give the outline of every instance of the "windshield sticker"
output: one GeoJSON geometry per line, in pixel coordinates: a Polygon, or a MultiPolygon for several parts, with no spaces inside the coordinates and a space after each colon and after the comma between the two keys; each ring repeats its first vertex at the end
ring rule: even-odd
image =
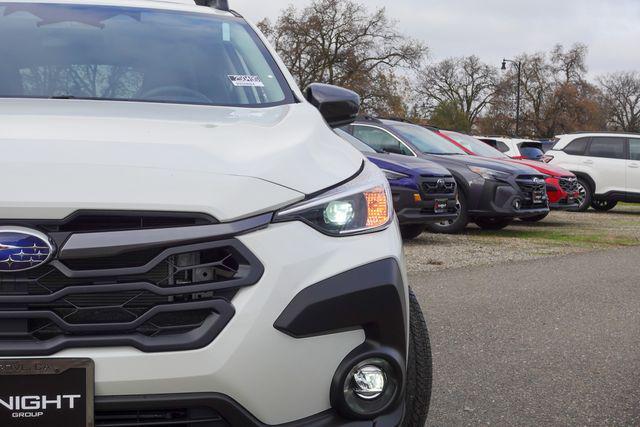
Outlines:
{"type": "Polygon", "coordinates": [[[264,83],[261,80],[259,76],[249,75],[228,75],[229,78],[234,86],[239,87],[264,87],[264,83]]]}

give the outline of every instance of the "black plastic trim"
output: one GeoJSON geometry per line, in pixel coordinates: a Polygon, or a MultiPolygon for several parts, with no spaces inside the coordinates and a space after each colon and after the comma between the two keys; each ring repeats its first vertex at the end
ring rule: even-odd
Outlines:
{"type": "MultiPolygon", "coordinates": [[[[228,396],[218,393],[194,393],[190,394],[137,395],[133,396],[95,396],[95,413],[104,412],[145,410],[177,408],[176,409],[204,407],[213,409],[228,423],[232,426],[253,427],[262,427],[275,426],[263,423],[259,420],[237,402],[228,396]]],[[[299,426],[310,427],[382,427],[399,425],[403,415],[403,411],[401,407],[391,413],[373,420],[365,421],[348,420],[340,416],[333,410],[328,410],[312,416],[278,425],[278,427],[295,427],[299,426]]],[[[98,422],[95,427],[101,427],[98,422]]]]}
{"type": "MultiPolygon", "coordinates": [[[[70,235],[59,251],[58,260],[113,256],[139,249],[147,249],[155,247],[165,247],[211,240],[217,240],[239,235],[265,227],[271,222],[273,214],[270,213],[234,222],[199,226],[179,227],[159,229],[88,233],[78,233],[70,235]]],[[[56,238],[58,233],[51,233],[51,237],[58,242],[56,238]]]]}
{"type": "MultiPolygon", "coordinates": [[[[255,284],[264,272],[264,268],[257,258],[243,245],[237,239],[230,239],[228,240],[216,240],[212,242],[183,246],[173,247],[166,249],[142,266],[134,267],[111,269],[85,270],[74,270],[66,266],[63,261],[57,259],[49,263],[70,278],[112,277],[117,276],[135,275],[147,273],[167,258],[173,255],[221,247],[231,247],[247,260],[250,265],[257,267],[251,271],[251,279],[255,284]]],[[[241,286],[242,283],[249,280],[246,278],[222,283],[226,284],[231,283],[235,286],[241,286]]],[[[87,259],[83,257],[78,259],[87,259]]]]}
{"type": "MultiPolygon", "coordinates": [[[[73,348],[84,348],[129,346],[144,352],[157,352],[180,351],[204,347],[212,342],[228,323],[235,314],[235,310],[231,304],[223,300],[207,301],[207,307],[211,309],[215,314],[210,315],[200,327],[183,334],[154,337],[150,337],[139,334],[92,336],[57,337],[44,342],[3,341],[0,355],[5,356],[44,356],[54,354],[64,349],[73,348]]],[[[14,318],[21,317],[20,312],[0,312],[0,318],[14,318]]],[[[33,316],[31,311],[29,315],[33,316]]]]}
{"type": "Polygon", "coordinates": [[[400,269],[396,260],[390,258],[362,266],[327,279],[306,288],[296,295],[274,323],[274,327],[282,332],[295,338],[303,338],[324,335],[351,330],[364,329],[368,341],[372,341],[396,350],[402,355],[406,356],[406,303],[404,286],[400,269]]]}

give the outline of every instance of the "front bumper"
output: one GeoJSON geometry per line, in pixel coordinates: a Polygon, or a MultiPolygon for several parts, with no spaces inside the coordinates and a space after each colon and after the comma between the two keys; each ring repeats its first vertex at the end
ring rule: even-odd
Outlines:
{"type": "Polygon", "coordinates": [[[579,203],[575,201],[579,196],[579,194],[576,189],[570,192],[564,190],[558,178],[551,177],[546,179],[546,187],[550,210],[567,210],[578,207],[579,203]]]}
{"type": "MultiPolygon", "coordinates": [[[[117,419],[120,424],[116,425],[133,426],[140,415],[151,414],[158,416],[164,416],[175,421],[190,420],[196,425],[202,425],[206,427],[226,427],[231,426],[254,427],[268,427],[251,414],[237,402],[225,395],[216,393],[194,393],[192,394],[176,394],[152,395],[97,397],[95,402],[98,427],[112,419],[117,419]]],[[[279,427],[360,427],[391,426],[398,425],[402,417],[402,408],[398,407],[395,411],[371,421],[350,421],[340,417],[334,410],[328,410],[318,414],[279,425],[279,427]]]]}
{"type": "Polygon", "coordinates": [[[545,192],[543,202],[534,204],[531,194],[524,192],[514,184],[498,181],[482,179],[471,182],[472,202],[476,202],[470,206],[469,213],[471,217],[504,217],[521,218],[541,215],[549,212],[548,200],[545,192]],[[521,204],[521,207],[517,209],[515,205],[518,200],[521,204]]]}
{"type": "Polygon", "coordinates": [[[427,198],[414,189],[401,187],[392,186],[393,201],[396,214],[401,225],[438,223],[438,222],[455,219],[457,216],[456,199],[455,194],[445,194],[441,196],[427,198]],[[437,201],[442,201],[446,203],[446,211],[440,213],[436,213],[436,205],[437,201]],[[416,194],[421,200],[416,202],[416,194]]]}
{"type": "MultiPolygon", "coordinates": [[[[271,425],[287,423],[323,414],[336,417],[330,398],[332,379],[344,360],[368,342],[370,333],[365,327],[353,324],[335,330],[331,328],[311,334],[284,333],[273,326],[297,294],[361,265],[365,267],[380,260],[390,260],[399,267],[395,288],[405,308],[408,296],[404,274],[401,242],[396,225],[378,233],[342,238],[328,237],[299,222],[271,224],[271,226],[237,238],[265,265],[264,274],[255,285],[240,290],[232,301],[235,311],[234,316],[211,344],[196,350],[147,353],[128,347],[90,348],[67,349],[54,355],[60,358],[91,358],[95,361],[97,409],[114,396],[127,396],[151,402],[159,395],[206,394],[223,395],[237,403],[238,407],[260,423],[271,425]]],[[[406,343],[406,313],[399,314],[404,321],[405,330],[394,332],[395,339],[406,343]]],[[[319,320],[333,321],[338,317],[335,312],[318,313],[319,320]]],[[[385,310],[376,310],[376,315],[397,315],[385,310]]],[[[388,345],[394,348],[403,347],[397,342],[388,345]]],[[[388,302],[388,296],[378,303],[388,302]]]]}

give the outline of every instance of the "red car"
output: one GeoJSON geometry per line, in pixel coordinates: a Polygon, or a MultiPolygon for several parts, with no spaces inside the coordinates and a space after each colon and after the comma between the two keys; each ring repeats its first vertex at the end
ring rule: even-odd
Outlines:
{"type": "MultiPolygon", "coordinates": [[[[510,158],[501,152],[474,138],[468,135],[452,131],[435,129],[429,128],[451,143],[455,144],[469,154],[500,160],[507,162],[523,164],[547,175],[546,182],[547,192],[550,208],[556,210],[569,210],[577,208],[579,205],[576,200],[578,199],[579,195],[577,184],[577,177],[569,171],[559,167],[536,161],[530,160],[518,160],[510,158]]],[[[523,221],[536,222],[545,218],[549,214],[544,214],[538,216],[526,218],[522,218],[523,221]]]]}

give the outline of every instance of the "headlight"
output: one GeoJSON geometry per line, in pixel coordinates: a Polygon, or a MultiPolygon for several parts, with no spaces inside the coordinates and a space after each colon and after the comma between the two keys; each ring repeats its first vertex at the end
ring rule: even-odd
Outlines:
{"type": "Polygon", "coordinates": [[[397,180],[405,178],[409,178],[409,175],[384,169],[382,169],[383,172],[388,180],[397,180]]]}
{"type": "Polygon", "coordinates": [[[473,172],[480,175],[485,179],[490,180],[495,180],[504,181],[511,177],[509,173],[499,171],[491,169],[479,167],[474,167],[470,166],[469,169],[473,172]]]}
{"type": "Polygon", "coordinates": [[[344,184],[314,197],[284,209],[276,213],[274,221],[278,222],[287,221],[303,221],[321,232],[334,236],[344,236],[381,230],[387,227],[393,219],[393,209],[391,193],[387,180],[377,167],[369,162],[365,162],[363,169],[355,178],[344,184]]]}

